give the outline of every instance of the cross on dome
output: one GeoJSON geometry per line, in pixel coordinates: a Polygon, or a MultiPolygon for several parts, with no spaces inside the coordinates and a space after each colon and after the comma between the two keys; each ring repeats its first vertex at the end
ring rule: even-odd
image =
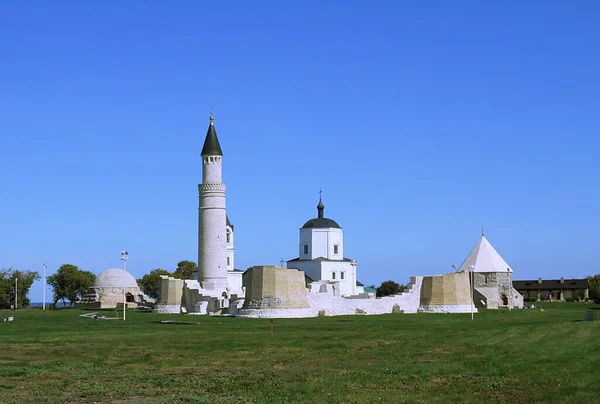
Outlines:
{"type": "Polygon", "coordinates": [[[324,216],[324,205],[322,201],[322,191],[320,188],[319,192],[320,196],[319,203],[317,207],[318,211],[318,218],[323,218],[324,216]]]}

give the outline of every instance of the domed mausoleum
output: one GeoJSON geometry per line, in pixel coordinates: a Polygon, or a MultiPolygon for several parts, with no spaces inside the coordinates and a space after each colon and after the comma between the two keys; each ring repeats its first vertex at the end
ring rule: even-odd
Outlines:
{"type": "Polygon", "coordinates": [[[123,289],[125,288],[126,299],[128,308],[136,308],[139,302],[143,302],[151,300],[148,296],[144,295],[140,289],[135,278],[128,272],[122,269],[116,268],[112,268],[104,271],[97,276],[93,284],[87,291],[80,302],[76,303],[76,308],[88,308],[90,309],[122,307],[123,301],[123,289]]]}

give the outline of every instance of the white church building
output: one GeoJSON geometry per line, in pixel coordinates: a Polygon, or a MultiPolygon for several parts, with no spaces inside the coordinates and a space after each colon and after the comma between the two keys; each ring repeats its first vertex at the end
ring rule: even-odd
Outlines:
{"type": "Polygon", "coordinates": [[[352,259],[344,257],[343,229],[334,220],[324,217],[324,205],[320,197],[317,207],[318,213],[317,217],[307,221],[300,230],[299,257],[287,261],[287,267],[301,270],[313,281],[330,281],[339,283],[340,292],[341,296],[357,295],[364,292],[363,286],[357,286],[356,261],[352,259]]]}

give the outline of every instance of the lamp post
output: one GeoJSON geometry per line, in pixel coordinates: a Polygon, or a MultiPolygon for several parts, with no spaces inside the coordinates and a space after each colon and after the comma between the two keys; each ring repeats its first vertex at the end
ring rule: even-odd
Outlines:
{"type": "MultiPolygon", "coordinates": [[[[512,311],[512,291],[509,290],[508,297],[509,312],[510,311],[512,311]]],[[[507,272],[510,273],[510,268],[507,268],[507,272]]]]}
{"type": "Polygon", "coordinates": [[[43,311],[45,311],[46,295],[46,270],[47,266],[45,262],[44,261],[43,268],[44,268],[43,273],[43,311]]]}
{"type": "Polygon", "coordinates": [[[473,265],[469,265],[470,274],[471,280],[471,313],[472,321],[474,318],[474,270],[475,266],[473,265]]]}
{"type": "Polygon", "coordinates": [[[128,257],[128,251],[121,251],[121,259],[123,262],[123,269],[124,271],[122,280],[123,284],[123,319],[125,322],[126,318],[126,288],[125,284],[126,274],[126,265],[128,257]]]}
{"type": "Polygon", "coordinates": [[[17,309],[17,303],[18,287],[18,279],[19,278],[15,277],[15,312],[17,309]]]}

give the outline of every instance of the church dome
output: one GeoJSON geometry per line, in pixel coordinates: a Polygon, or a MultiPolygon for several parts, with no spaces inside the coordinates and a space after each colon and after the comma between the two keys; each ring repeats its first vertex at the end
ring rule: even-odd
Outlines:
{"type": "Polygon", "coordinates": [[[128,272],[122,269],[116,268],[112,268],[104,271],[96,277],[92,287],[112,288],[116,287],[139,288],[136,279],[128,272]]]}
{"type": "Polygon", "coordinates": [[[302,227],[303,228],[341,228],[334,220],[327,218],[321,217],[319,218],[315,218],[311,219],[305,223],[302,227]]]}
{"type": "Polygon", "coordinates": [[[301,228],[341,228],[334,220],[324,217],[324,209],[325,207],[320,196],[319,202],[317,206],[318,213],[318,217],[311,219],[304,224],[301,228]]]}

